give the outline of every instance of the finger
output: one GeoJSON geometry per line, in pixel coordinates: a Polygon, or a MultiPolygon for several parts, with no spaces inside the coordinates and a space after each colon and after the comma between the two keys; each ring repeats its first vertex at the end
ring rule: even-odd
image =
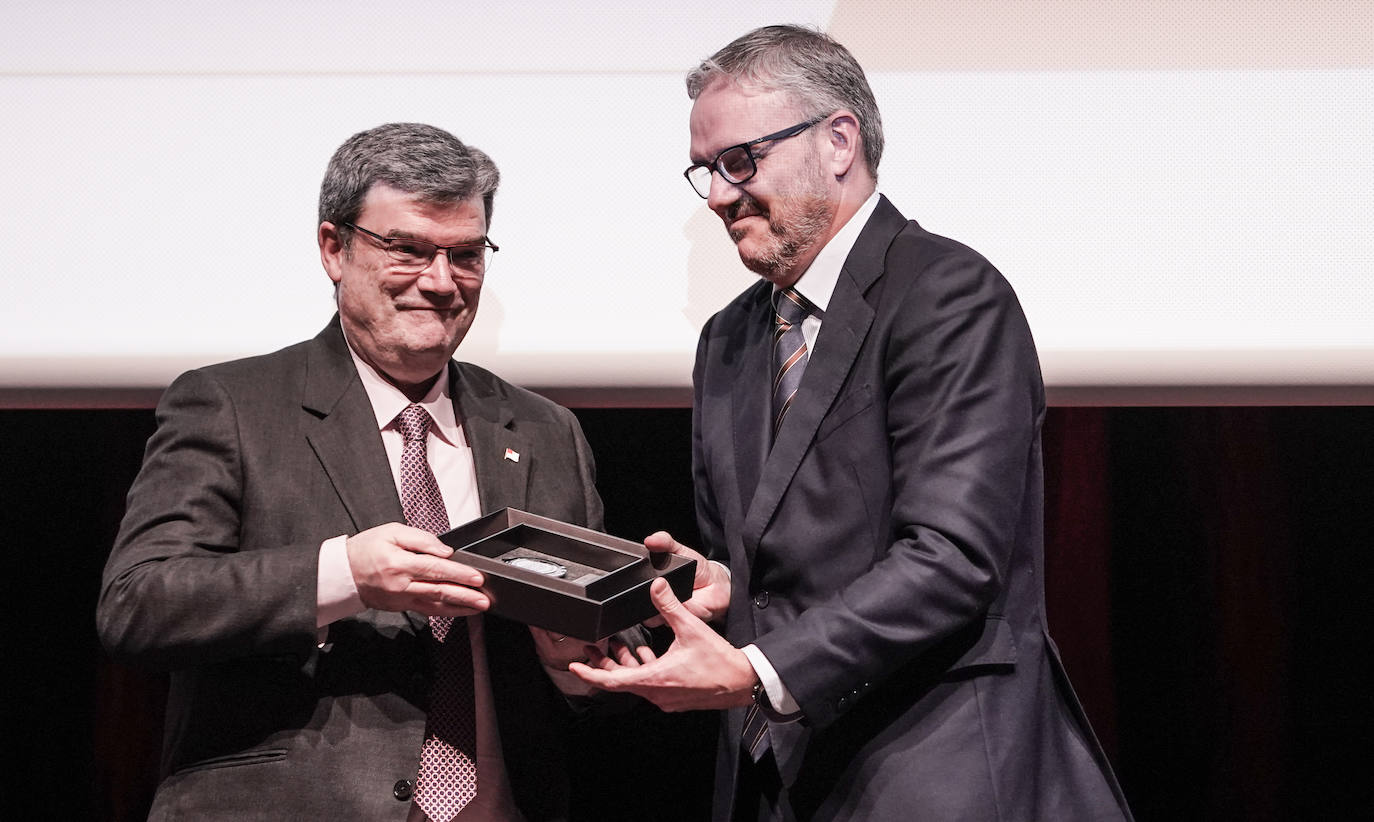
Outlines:
{"type": "Polygon", "coordinates": [[[606,691],[617,691],[624,690],[624,686],[619,681],[616,676],[617,670],[596,668],[582,662],[572,662],[567,669],[585,682],[606,691]]]}
{"type": "Polygon", "coordinates": [[[414,598],[434,607],[461,608],[471,609],[475,612],[487,610],[490,606],[490,598],[482,591],[461,585],[417,580],[412,582],[407,588],[407,593],[414,598]]]}
{"type": "Polygon", "coordinates": [[[414,527],[397,523],[393,532],[390,536],[393,543],[409,551],[447,558],[455,552],[453,548],[440,541],[433,533],[414,527]]]}
{"type": "Polygon", "coordinates": [[[659,553],[670,553],[688,559],[696,560],[693,584],[693,589],[704,588],[712,582],[712,566],[703,555],[695,550],[677,542],[668,532],[658,531],[645,538],[644,543],[649,551],[659,553]]]}
{"type": "Polygon", "coordinates": [[[657,531],[644,539],[644,544],[647,549],[654,552],[676,552],[676,549],[684,547],[677,543],[669,533],[665,531],[657,531]]]}
{"type": "Polygon", "coordinates": [[[475,588],[479,587],[485,583],[484,575],[470,566],[461,563],[435,557],[416,557],[411,572],[413,578],[432,582],[449,583],[475,588]]]}
{"type": "Polygon", "coordinates": [[[653,662],[657,657],[649,646],[645,645],[633,649],[623,646],[618,650],[617,659],[620,665],[631,668],[638,667],[642,664],[653,662]]]}
{"type": "Polygon", "coordinates": [[[662,616],[669,627],[677,634],[681,634],[683,629],[690,629],[692,621],[696,619],[693,615],[686,611],[666,581],[660,577],[652,581],[650,588],[650,600],[662,616]]]}
{"type": "Polygon", "coordinates": [[[697,603],[694,599],[690,599],[682,603],[683,607],[694,616],[704,621],[708,621],[712,616],[710,609],[697,603]]]}
{"type": "Polygon", "coordinates": [[[593,652],[589,652],[584,663],[590,667],[611,670],[618,667],[618,663],[613,659],[602,652],[599,648],[595,648],[593,652]]]}
{"type": "Polygon", "coordinates": [[[598,655],[604,657],[605,653],[602,647],[595,643],[589,643],[583,642],[578,644],[582,651],[583,656],[577,661],[589,661],[598,655]]]}
{"type": "Polygon", "coordinates": [[[714,578],[720,571],[716,564],[708,560],[703,555],[695,554],[696,564],[694,574],[693,586],[694,590],[706,587],[710,585],[715,581],[714,578]]]}
{"type": "Polygon", "coordinates": [[[455,618],[472,616],[485,612],[485,608],[475,608],[447,605],[438,605],[427,608],[411,608],[406,610],[413,610],[426,616],[451,617],[455,618]]]}
{"type": "Polygon", "coordinates": [[[447,559],[455,553],[454,549],[436,540],[418,540],[414,542],[398,543],[403,548],[417,554],[424,554],[447,559]]]}

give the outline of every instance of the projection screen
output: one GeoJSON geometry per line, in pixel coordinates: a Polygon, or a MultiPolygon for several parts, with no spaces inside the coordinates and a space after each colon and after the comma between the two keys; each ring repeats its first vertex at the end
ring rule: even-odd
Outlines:
{"type": "Polygon", "coordinates": [[[715,215],[688,189],[685,70],[735,36],[761,23],[798,22],[824,28],[850,47],[869,73],[887,128],[879,188],[913,220],[982,251],[1016,287],[1036,335],[1052,402],[1071,403],[1374,402],[1374,238],[1374,2],[1005,1],[645,3],[241,2],[215,4],[52,2],[11,9],[0,35],[0,175],[8,194],[0,235],[5,297],[0,306],[0,403],[9,407],[148,404],[176,373],[198,365],[271,350],[315,334],[334,310],[314,240],[317,187],[331,151],[351,133],[388,121],[428,121],[491,153],[504,173],[490,234],[502,247],[486,283],[480,315],[458,355],[573,405],[673,405],[690,403],[691,360],[702,321],[750,283],[715,215]]]}

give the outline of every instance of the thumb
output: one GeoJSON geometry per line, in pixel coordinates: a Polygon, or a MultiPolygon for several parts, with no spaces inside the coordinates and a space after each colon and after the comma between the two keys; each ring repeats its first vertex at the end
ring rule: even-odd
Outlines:
{"type": "Polygon", "coordinates": [[[675,633],[679,633],[679,627],[687,627],[687,624],[693,617],[683,606],[666,581],[661,577],[654,580],[650,586],[650,598],[652,603],[662,616],[667,624],[675,633]]]}
{"type": "Polygon", "coordinates": [[[644,544],[646,548],[652,552],[666,552],[675,553],[677,545],[676,541],[667,531],[657,531],[644,539],[644,544]]]}

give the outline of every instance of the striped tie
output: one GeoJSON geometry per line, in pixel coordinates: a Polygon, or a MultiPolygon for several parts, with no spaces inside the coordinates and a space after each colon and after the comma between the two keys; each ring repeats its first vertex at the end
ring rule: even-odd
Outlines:
{"type": "MultiPolygon", "coordinates": [[[[477,795],[476,746],[473,668],[466,621],[449,617],[430,617],[430,623],[434,640],[435,675],[414,800],[433,822],[448,822],[477,795]]],[[[427,457],[427,436],[433,420],[420,405],[411,404],[395,420],[404,440],[401,462],[401,501],[407,524],[438,534],[448,529],[449,523],[444,502],[427,457]]]]}
{"type": "Polygon", "coordinates": [[[773,299],[775,311],[775,327],[773,349],[775,375],[773,385],[773,434],[775,438],[798,389],[809,355],[802,329],[802,322],[808,315],[819,312],[813,304],[791,287],[775,291],[773,299]]]}
{"type": "Polygon", "coordinates": [[[741,737],[741,743],[753,762],[758,762],[769,749],[768,723],[766,717],[762,712],[758,703],[754,702],[749,705],[746,712],[743,731],[741,737]]]}
{"type": "MultiPolygon", "coordinates": [[[[773,356],[775,375],[773,383],[773,434],[775,438],[797,392],[809,355],[802,329],[802,322],[808,316],[822,314],[818,308],[794,289],[789,287],[774,292],[775,326],[773,345],[773,356]]],[[[754,762],[758,762],[770,747],[767,719],[756,701],[747,708],[741,740],[741,744],[754,762]]]]}

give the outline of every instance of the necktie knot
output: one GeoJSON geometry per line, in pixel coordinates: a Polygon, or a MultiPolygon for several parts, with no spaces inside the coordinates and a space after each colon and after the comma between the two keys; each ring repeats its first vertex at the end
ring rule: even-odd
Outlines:
{"type": "Polygon", "coordinates": [[[793,288],[788,287],[774,292],[774,304],[777,323],[784,328],[800,323],[809,315],[815,311],[815,306],[808,300],[793,288]]]}
{"type": "Polygon", "coordinates": [[[433,421],[427,411],[421,406],[417,404],[410,404],[396,418],[396,425],[406,443],[425,440],[433,421]]]}
{"type": "Polygon", "coordinates": [[[427,437],[433,420],[421,405],[411,404],[396,417],[396,427],[403,436],[404,441],[400,464],[400,493],[403,510],[407,524],[435,533],[442,533],[448,529],[449,523],[441,492],[428,461],[427,437]]]}

